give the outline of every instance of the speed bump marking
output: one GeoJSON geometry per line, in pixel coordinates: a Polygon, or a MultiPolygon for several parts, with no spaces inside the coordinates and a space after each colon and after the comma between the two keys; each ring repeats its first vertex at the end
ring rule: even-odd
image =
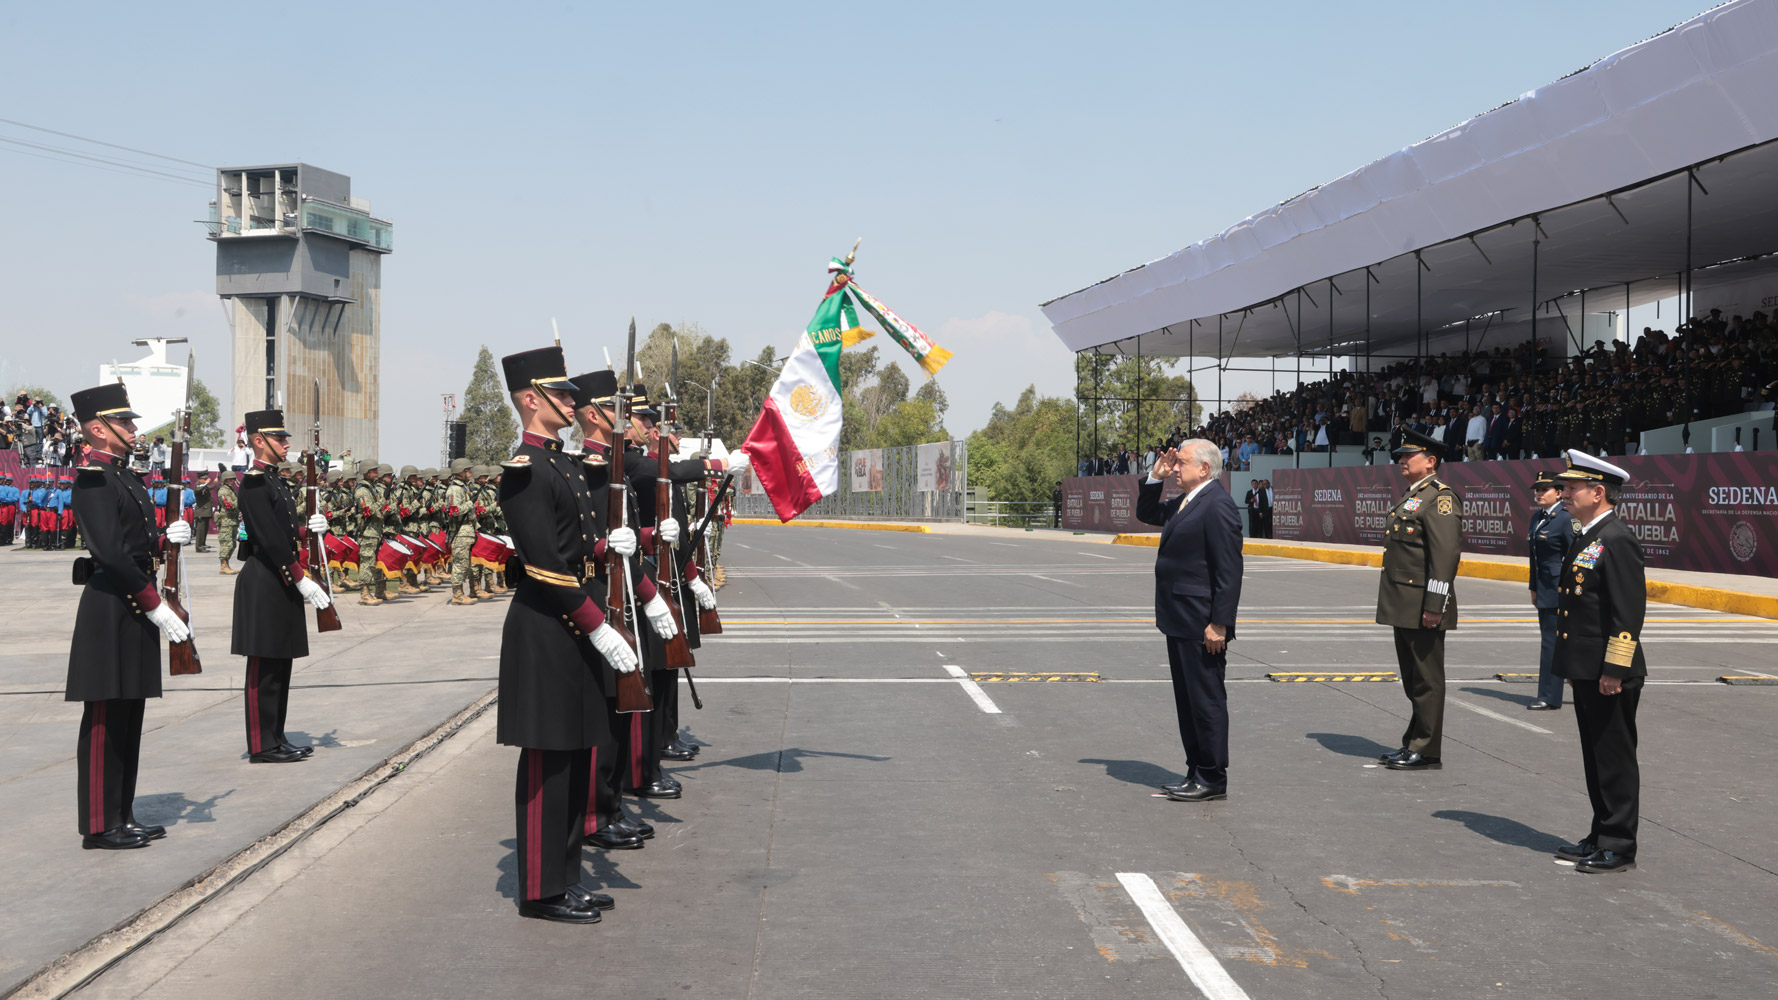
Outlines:
{"type": "Polygon", "coordinates": [[[1498,680],[1509,683],[1530,683],[1539,681],[1540,675],[1531,673],[1497,673],[1493,676],[1498,680]]]}
{"type": "Polygon", "coordinates": [[[1355,672],[1341,673],[1319,672],[1277,672],[1264,675],[1270,680],[1277,682],[1307,682],[1311,681],[1324,682],[1332,681],[1343,682],[1393,682],[1399,680],[1394,672],[1355,672]]]}
{"type": "Polygon", "coordinates": [[[1100,682],[1102,678],[1099,672],[1024,672],[991,671],[987,672],[971,672],[970,678],[978,682],[1100,682]]]}
{"type": "Polygon", "coordinates": [[[1717,678],[1719,682],[1729,685],[1740,686],[1778,686],[1778,677],[1774,677],[1751,675],[1724,675],[1717,678]]]}

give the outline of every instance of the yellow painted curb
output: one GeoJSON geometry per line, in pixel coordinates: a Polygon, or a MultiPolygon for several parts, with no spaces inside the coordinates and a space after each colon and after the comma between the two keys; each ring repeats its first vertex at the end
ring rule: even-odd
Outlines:
{"type": "Polygon", "coordinates": [[[924,525],[817,520],[794,520],[783,524],[775,519],[735,517],[731,524],[770,526],[800,526],[845,529],[923,533],[931,533],[931,527],[924,525]]]}
{"type": "MultiPolygon", "coordinates": [[[[1648,600],[1749,616],[1778,619],[1778,597],[1710,587],[1648,579],[1645,584],[1648,600]]],[[[1381,566],[1381,554],[1362,550],[1336,549],[1293,543],[1245,539],[1243,549],[1247,555],[1280,557],[1347,565],[1381,566]]],[[[1459,564],[1458,576],[1524,583],[1529,581],[1529,564],[1467,557],[1459,564]]],[[[1159,547],[1159,534],[1116,534],[1113,544],[1159,547]]]]}

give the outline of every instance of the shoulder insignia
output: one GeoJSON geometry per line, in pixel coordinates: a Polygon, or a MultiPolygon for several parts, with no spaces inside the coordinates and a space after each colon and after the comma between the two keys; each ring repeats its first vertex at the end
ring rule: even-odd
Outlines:
{"type": "Polygon", "coordinates": [[[528,467],[531,463],[530,455],[521,453],[501,463],[502,467],[512,469],[520,469],[528,467]]]}
{"type": "Polygon", "coordinates": [[[261,477],[264,475],[264,471],[260,469],[256,468],[245,470],[244,475],[254,477],[261,477]]]}
{"type": "MultiPolygon", "coordinates": [[[[104,471],[104,466],[96,464],[78,467],[77,474],[77,479],[81,479],[89,481],[103,477],[104,471]]],[[[22,496],[29,491],[20,491],[22,496]]]]}
{"type": "Polygon", "coordinates": [[[1451,495],[1446,494],[1438,496],[1437,509],[1440,515],[1449,515],[1453,513],[1454,509],[1454,499],[1451,495]]]}

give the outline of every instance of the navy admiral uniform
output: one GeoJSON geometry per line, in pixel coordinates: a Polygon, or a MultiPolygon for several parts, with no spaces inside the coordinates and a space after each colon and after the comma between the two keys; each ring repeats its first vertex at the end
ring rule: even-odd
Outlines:
{"type": "MultiPolygon", "coordinates": [[[[1439,480],[1436,467],[1415,482],[1388,511],[1376,622],[1393,627],[1398,666],[1412,712],[1399,750],[1381,757],[1384,765],[1397,770],[1435,769],[1442,766],[1442,729],[1445,684],[1444,634],[1458,624],[1458,608],[1453,586],[1462,548],[1461,501],[1453,489],[1439,480]]],[[[1424,453],[1436,459],[1442,455],[1443,443],[1410,429],[1392,455],[1402,465],[1411,456],[1424,453]]]]}
{"type": "MultiPolygon", "coordinates": [[[[94,443],[90,464],[81,467],[73,488],[73,503],[91,555],[74,561],[76,582],[85,582],[76,615],[65,692],[65,700],[85,702],[77,755],[79,823],[85,849],[137,849],[166,834],[163,827],[138,824],[133,812],[145,699],[161,697],[161,638],[182,641],[190,634],[156,590],[157,555],[166,536],[157,528],[148,490],[127,465],[137,414],[131,411],[124,385],[115,383],[73,393],[70,402],[81,425],[100,420],[118,440],[94,443]]],[[[171,530],[175,537],[187,533],[182,522],[171,530]]]]}
{"type": "MultiPolygon", "coordinates": [[[[1242,536],[1238,509],[1217,478],[1208,479],[1174,502],[1162,504],[1164,484],[1149,475],[1139,489],[1136,517],[1147,523],[1163,526],[1155,564],[1156,626],[1166,637],[1176,710],[1187,765],[1186,782],[1165,788],[1169,798],[1188,802],[1225,798],[1229,763],[1227,702],[1225,682],[1227,647],[1213,654],[1206,646],[1206,626],[1223,625],[1225,642],[1233,641],[1243,573],[1242,536]]],[[[1190,455],[1181,453],[1181,461],[1193,461],[1190,455]]]]}
{"type": "Polygon", "coordinates": [[[1554,670],[1571,682],[1587,790],[1593,814],[1587,838],[1556,855],[1576,862],[1577,871],[1592,873],[1620,872],[1635,868],[1639,811],[1639,775],[1636,714],[1647,671],[1640,635],[1646,612],[1644,557],[1639,540],[1615,514],[1613,500],[1629,475],[1618,466],[1576,450],[1568,451],[1569,468],[1557,475],[1575,516],[1588,518],[1569,548],[1558,594],[1558,632],[1554,670]],[[1606,487],[1606,499],[1591,510],[1572,494],[1598,487],[1606,487]]]}
{"type": "Polygon", "coordinates": [[[508,521],[514,552],[505,569],[516,589],[503,626],[500,660],[497,738],[502,744],[521,748],[515,792],[519,900],[521,915],[570,923],[594,923],[611,900],[580,887],[581,852],[592,785],[593,748],[609,742],[604,685],[584,649],[588,641],[615,670],[635,671],[635,656],[583,587],[598,522],[579,457],[564,454],[556,432],[570,425],[575,384],[567,378],[561,348],[551,347],[508,356],[501,360],[509,392],[536,394],[535,408],[521,410],[526,432],[514,456],[503,464],[499,499],[508,521]]]}
{"type": "Polygon", "coordinates": [[[247,657],[245,688],[245,720],[249,760],[255,763],[283,763],[300,761],[313,754],[313,747],[291,745],[285,733],[288,699],[294,659],[309,655],[305,610],[309,603],[324,607],[327,600],[315,577],[326,572],[325,566],[305,571],[298,560],[307,530],[315,526],[305,525],[289,484],[278,473],[277,461],[289,436],[280,410],[262,410],[245,414],[245,431],[250,442],[259,437],[254,460],[242,477],[237,496],[247,536],[238,551],[244,563],[234,588],[232,654],[247,657]]]}
{"type": "MultiPolygon", "coordinates": [[[[1528,530],[1529,586],[1537,612],[1541,637],[1538,690],[1537,699],[1527,707],[1534,710],[1555,710],[1562,706],[1564,680],[1553,668],[1558,629],[1558,590],[1568,549],[1579,532],[1580,525],[1564,507],[1559,498],[1547,506],[1540,506],[1531,516],[1528,530]]],[[[1553,473],[1542,473],[1533,485],[1534,493],[1540,495],[1546,490],[1560,490],[1553,473]]]]}

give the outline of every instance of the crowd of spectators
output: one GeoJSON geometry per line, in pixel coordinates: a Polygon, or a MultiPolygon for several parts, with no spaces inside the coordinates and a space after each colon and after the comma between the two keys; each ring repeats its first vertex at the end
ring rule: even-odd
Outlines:
{"type": "Polygon", "coordinates": [[[1534,352],[1528,341],[1483,351],[1399,361],[1374,372],[1346,372],[1217,413],[1186,436],[1177,429],[1138,456],[1126,449],[1082,461],[1080,475],[1144,472],[1159,452],[1188,436],[1207,438],[1221,447],[1227,469],[1249,469],[1253,456],[1356,449],[1371,463],[1384,463],[1409,428],[1444,441],[1450,461],[1550,457],[1571,447],[1606,456],[1634,454],[1643,430],[1772,406],[1778,375],[1778,321],[1761,312],[1726,318],[1716,311],[1679,327],[1675,335],[1645,327],[1635,344],[1597,342],[1575,357],[1553,357],[1546,341],[1534,352]]]}
{"type": "Polygon", "coordinates": [[[85,446],[77,423],[70,414],[63,412],[59,406],[20,392],[10,404],[0,405],[0,450],[16,449],[20,451],[23,464],[59,466],[74,464],[84,455],[85,446]]]}

